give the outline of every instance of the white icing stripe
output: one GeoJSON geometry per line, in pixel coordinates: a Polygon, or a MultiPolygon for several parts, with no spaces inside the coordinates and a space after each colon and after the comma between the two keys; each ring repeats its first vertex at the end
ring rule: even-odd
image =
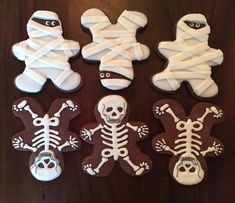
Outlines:
{"type": "Polygon", "coordinates": [[[64,81],[66,79],[74,72],[71,70],[66,70],[68,71],[63,71],[56,79],[54,82],[59,88],[64,81]]]}
{"type": "Polygon", "coordinates": [[[145,26],[147,22],[146,23],[146,19],[144,19],[140,17],[139,17],[131,12],[130,12],[126,10],[120,15],[123,16],[129,20],[133,22],[142,27],[143,27],[145,26]]]}
{"type": "Polygon", "coordinates": [[[162,72],[153,76],[152,81],[154,85],[161,89],[169,91],[175,90],[180,87],[181,81],[188,81],[192,87],[194,92],[199,96],[205,97],[209,97],[213,96],[217,93],[218,89],[216,85],[210,76],[211,74],[211,66],[213,66],[221,64],[223,60],[223,54],[221,50],[217,50],[209,47],[208,44],[208,36],[210,32],[210,28],[207,23],[205,17],[199,14],[191,14],[181,18],[177,25],[177,31],[176,40],[173,42],[160,42],[158,48],[161,54],[165,56],[168,60],[168,64],[166,69],[162,72]],[[199,29],[194,28],[193,25],[197,25],[199,29]],[[203,25],[196,23],[201,22],[203,25]],[[190,25],[186,24],[186,20],[190,25]]]}
{"type": "MultiPolygon", "coordinates": [[[[124,76],[133,80],[132,60],[142,60],[148,57],[149,53],[146,47],[141,44],[136,42],[135,33],[136,35],[136,29],[141,26],[141,27],[145,26],[147,22],[147,18],[142,14],[138,12],[128,11],[123,12],[118,19],[118,23],[114,25],[110,23],[106,15],[101,11],[97,9],[90,9],[83,14],[81,20],[82,24],[90,29],[92,34],[93,41],[94,42],[83,48],[82,54],[85,59],[92,60],[100,60],[100,71],[114,72],[124,76]],[[91,17],[93,23],[87,23],[91,17]],[[92,17],[97,16],[94,18],[92,17]]],[[[127,86],[123,83],[119,85],[121,90],[127,86]]],[[[105,80],[110,81],[110,84],[104,87],[111,86],[111,78],[105,80]]]]}
{"type": "Polygon", "coordinates": [[[38,83],[42,85],[46,82],[46,78],[34,71],[30,69],[28,69],[26,68],[24,71],[25,74],[32,79],[38,83]]]}

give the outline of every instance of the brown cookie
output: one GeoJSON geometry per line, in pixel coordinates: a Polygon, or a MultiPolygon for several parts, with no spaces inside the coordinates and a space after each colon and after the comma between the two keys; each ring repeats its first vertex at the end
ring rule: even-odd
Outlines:
{"type": "Polygon", "coordinates": [[[150,171],[152,163],[149,157],[141,152],[137,144],[137,142],[144,139],[148,136],[149,130],[146,124],[141,122],[128,122],[129,114],[130,113],[128,105],[125,99],[118,95],[109,95],[100,99],[94,110],[95,116],[98,123],[89,124],[81,128],[80,135],[82,139],[86,142],[94,145],[93,152],[91,156],[85,158],[82,163],[83,170],[90,175],[99,176],[106,176],[110,174],[115,163],[115,161],[118,161],[122,169],[127,173],[134,176],[142,175],[150,171]]]}
{"type": "Polygon", "coordinates": [[[81,142],[75,133],[68,130],[69,121],[81,112],[77,103],[68,99],[58,99],[53,102],[48,112],[45,113],[38,102],[35,99],[28,97],[17,99],[13,104],[13,113],[22,120],[25,126],[25,130],[14,135],[12,142],[14,148],[21,151],[30,151],[32,152],[29,163],[29,167],[32,174],[35,178],[41,181],[49,181],[58,177],[61,173],[64,167],[62,152],[74,151],[80,148],[81,142]]]}
{"type": "Polygon", "coordinates": [[[185,115],[183,107],[173,100],[160,100],[153,105],[153,113],[156,118],[160,119],[164,127],[165,132],[155,137],[152,142],[152,145],[155,151],[159,153],[168,154],[172,155],[169,165],[169,172],[176,181],[184,185],[193,185],[201,182],[206,174],[207,170],[207,166],[204,157],[209,156],[217,156],[223,153],[224,148],[222,142],[211,136],[210,132],[213,125],[222,121],[223,119],[223,114],[221,108],[209,103],[199,103],[194,106],[189,116],[185,115]]]}

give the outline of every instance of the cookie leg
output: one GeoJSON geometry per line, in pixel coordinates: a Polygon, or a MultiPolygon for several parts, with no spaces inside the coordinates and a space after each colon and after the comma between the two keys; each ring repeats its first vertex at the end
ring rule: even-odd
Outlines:
{"type": "Polygon", "coordinates": [[[114,163],[114,161],[110,159],[103,157],[93,157],[91,156],[87,158],[82,162],[82,167],[85,172],[91,175],[96,176],[105,176],[109,175],[113,167],[114,163]]]}
{"type": "Polygon", "coordinates": [[[192,88],[194,93],[199,96],[202,97],[211,97],[215,96],[218,92],[218,87],[214,81],[209,76],[209,78],[201,80],[192,80],[188,81],[192,88]]]}
{"type": "Polygon", "coordinates": [[[178,89],[179,88],[182,81],[181,80],[177,80],[173,78],[172,79],[172,75],[169,79],[167,79],[169,74],[171,73],[169,72],[170,73],[166,72],[162,72],[154,75],[153,74],[152,80],[151,78],[152,82],[152,83],[155,87],[164,91],[174,91],[178,89]]]}
{"type": "Polygon", "coordinates": [[[127,156],[121,159],[120,161],[120,165],[125,172],[131,175],[137,176],[142,175],[149,171],[150,167],[151,169],[152,163],[151,161],[147,156],[143,155],[139,155],[139,153],[135,159],[135,157],[127,156]]]}
{"type": "Polygon", "coordinates": [[[42,88],[42,87],[46,81],[46,78],[32,70],[28,69],[24,69],[26,70],[21,74],[16,77],[15,82],[16,87],[21,90],[25,92],[35,93],[39,92],[42,88]]]}
{"type": "Polygon", "coordinates": [[[82,82],[80,74],[77,73],[71,70],[61,71],[58,75],[54,76],[52,76],[52,80],[55,85],[60,89],[63,91],[73,91],[79,88],[82,82]]]}

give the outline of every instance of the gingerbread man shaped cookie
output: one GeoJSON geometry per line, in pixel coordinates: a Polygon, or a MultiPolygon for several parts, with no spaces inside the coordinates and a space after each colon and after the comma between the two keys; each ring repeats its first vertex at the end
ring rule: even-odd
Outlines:
{"type": "Polygon", "coordinates": [[[142,175],[150,171],[152,164],[150,158],[142,153],[137,145],[137,142],[146,138],[149,132],[148,128],[143,122],[128,122],[129,112],[128,104],[124,98],[118,95],[109,95],[104,97],[99,101],[94,110],[96,119],[98,123],[89,124],[81,128],[80,137],[86,142],[94,145],[93,151],[92,155],[84,159],[82,163],[83,170],[90,175],[99,176],[106,176],[110,174],[115,162],[118,161],[122,169],[127,173],[134,176],[142,175]]]}
{"type": "Polygon", "coordinates": [[[141,60],[148,58],[149,54],[149,48],[142,44],[137,42],[136,37],[136,33],[137,29],[142,28],[147,24],[147,20],[146,16],[142,13],[134,11],[129,11],[125,10],[119,17],[116,24],[112,24],[106,15],[102,11],[98,9],[93,8],[84,12],[81,18],[81,23],[85,28],[89,29],[92,35],[93,42],[85,46],[82,50],[82,54],[83,58],[89,61],[100,61],[100,67],[99,65],[100,75],[100,79],[103,86],[109,89],[114,90],[119,90],[128,87],[131,83],[134,77],[134,74],[132,65],[132,61],[141,60]]]}
{"type": "Polygon", "coordinates": [[[22,98],[14,102],[13,107],[13,113],[22,120],[25,126],[25,130],[15,134],[12,140],[13,147],[18,150],[25,151],[30,151],[32,152],[29,163],[31,173],[37,180],[44,181],[49,181],[58,177],[61,173],[64,167],[64,163],[62,153],[63,152],[73,151],[79,149],[81,142],[75,133],[68,130],[69,121],[80,113],[79,107],[76,102],[66,99],[58,99],[54,101],[49,110],[48,113],[45,114],[40,105],[36,100],[26,97],[28,98],[22,98]]]}
{"type": "Polygon", "coordinates": [[[186,116],[182,107],[175,100],[161,100],[153,105],[153,113],[155,117],[160,119],[164,127],[166,132],[163,133],[154,137],[152,144],[155,151],[160,153],[172,155],[169,165],[169,172],[176,181],[184,185],[193,185],[201,182],[206,174],[207,170],[206,162],[204,157],[209,156],[217,156],[222,154],[224,148],[222,142],[211,136],[210,132],[213,125],[222,121],[223,119],[223,114],[220,108],[209,103],[199,103],[194,106],[189,116],[186,116]]]}
{"type": "Polygon", "coordinates": [[[171,41],[161,42],[159,44],[158,49],[161,55],[168,59],[168,64],[166,65],[166,69],[162,72],[154,75],[151,79],[153,86],[161,90],[166,91],[174,91],[178,89],[183,81],[187,81],[187,83],[191,86],[192,92],[195,96],[200,97],[206,98],[215,96],[218,92],[218,88],[215,82],[211,77],[211,66],[215,66],[221,64],[223,60],[223,54],[221,50],[217,49],[210,48],[208,44],[208,40],[210,32],[210,27],[207,22],[206,18],[200,14],[189,14],[182,17],[177,24],[176,31],[176,40],[172,42],[171,41]]]}
{"type": "Polygon", "coordinates": [[[40,10],[33,13],[27,24],[27,31],[29,38],[12,46],[12,53],[20,60],[25,62],[25,69],[22,74],[18,75],[15,80],[15,84],[17,88],[25,92],[35,93],[40,91],[49,78],[59,90],[66,92],[70,92],[78,89],[82,85],[80,75],[72,70],[68,61],[70,57],[72,57],[78,54],[80,49],[79,43],[71,40],[64,39],[62,35],[62,26],[57,14],[53,12],[40,10]]]}

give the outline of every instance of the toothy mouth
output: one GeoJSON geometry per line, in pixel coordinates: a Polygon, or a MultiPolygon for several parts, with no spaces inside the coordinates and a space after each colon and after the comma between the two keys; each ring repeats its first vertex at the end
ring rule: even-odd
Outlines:
{"type": "Polygon", "coordinates": [[[121,122],[121,119],[107,119],[108,124],[109,123],[113,123],[111,124],[116,123],[114,124],[118,123],[117,124],[121,122]]]}

